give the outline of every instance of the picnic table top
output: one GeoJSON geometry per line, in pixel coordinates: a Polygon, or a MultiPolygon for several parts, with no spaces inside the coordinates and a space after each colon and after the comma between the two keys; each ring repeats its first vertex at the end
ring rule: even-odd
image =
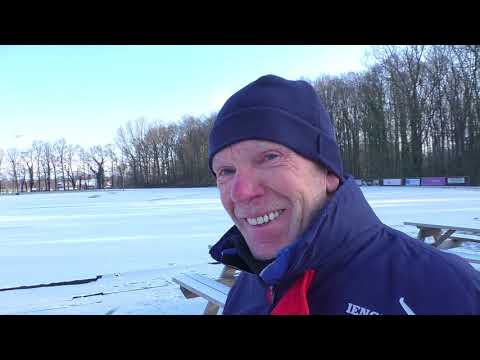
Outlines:
{"type": "Polygon", "coordinates": [[[172,278],[173,281],[177,283],[182,287],[208,300],[208,301],[223,307],[225,305],[226,299],[230,290],[230,287],[214,280],[198,274],[192,273],[183,273],[172,278]]]}
{"type": "Polygon", "coordinates": [[[475,233],[480,233],[480,228],[460,226],[453,225],[437,224],[431,224],[412,222],[404,222],[405,225],[410,225],[424,228],[441,229],[448,229],[458,231],[465,231],[475,233]]]}

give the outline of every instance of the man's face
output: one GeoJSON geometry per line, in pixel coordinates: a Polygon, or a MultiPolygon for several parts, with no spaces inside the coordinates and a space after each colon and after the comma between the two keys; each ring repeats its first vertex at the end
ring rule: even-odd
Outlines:
{"type": "Polygon", "coordinates": [[[221,197],[222,204],[244,237],[254,257],[260,260],[273,259],[281,249],[292,243],[305,230],[315,214],[325,203],[329,194],[335,191],[339,183],[338,178],[315,163],[299,155],[285,146],[268,141],[246,140],[232,145],[222,150],[215,155],[212,163],[221,197]]]}

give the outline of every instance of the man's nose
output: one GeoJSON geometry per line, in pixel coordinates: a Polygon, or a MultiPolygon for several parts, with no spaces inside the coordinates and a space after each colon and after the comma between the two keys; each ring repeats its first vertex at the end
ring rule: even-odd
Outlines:
{"type": "Polygon", "coordinates": [[[237,171],[234,178],[233,185],[231,189],[231,199],[235,202],[247,202],[259,196],[263,195],[263,188],[257,176],[251,171],[237,171]]]}

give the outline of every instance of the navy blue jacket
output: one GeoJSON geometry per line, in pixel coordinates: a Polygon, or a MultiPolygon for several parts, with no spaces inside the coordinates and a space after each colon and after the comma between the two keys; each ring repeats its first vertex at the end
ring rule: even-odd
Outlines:
{"type": "Polygon", "coordinates": [[[227,299],[223,314],[269,314],[289,288],[308,270],[314,270],[315,274],[307,293],[310,314],[352,314],[356,315],[399,314],[480,314],[480,273],[463,259],[455,255],[446,253],[383,224],[376,216],[352,177],[346,176],[343,183],[321,210],[303,234],[291,245],[281,250],[274,261],[267,264],[258,263],[245,248],[245,240],[234,225],[209,252],[215,260],[242,270],[227,299]]]}

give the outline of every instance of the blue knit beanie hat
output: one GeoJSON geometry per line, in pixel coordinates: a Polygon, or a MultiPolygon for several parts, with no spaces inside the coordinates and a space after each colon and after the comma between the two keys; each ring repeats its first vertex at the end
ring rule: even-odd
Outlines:
{"type": "Polygon", "coordinates": [[[232,95],[226,102],[218,114],[209,136],[209,166],[212,171],[212,159],[217,152],[230,145],[245,140],[266,140],[281,144],[293,150],[303,156],[326,167],[341,179],[343,175],[343,168],[339,148],[336,142],[334,127],[318,96],[312,86],[305,81],[290,81],[274,75],[267,75],[261,77],[232,95]]]}

